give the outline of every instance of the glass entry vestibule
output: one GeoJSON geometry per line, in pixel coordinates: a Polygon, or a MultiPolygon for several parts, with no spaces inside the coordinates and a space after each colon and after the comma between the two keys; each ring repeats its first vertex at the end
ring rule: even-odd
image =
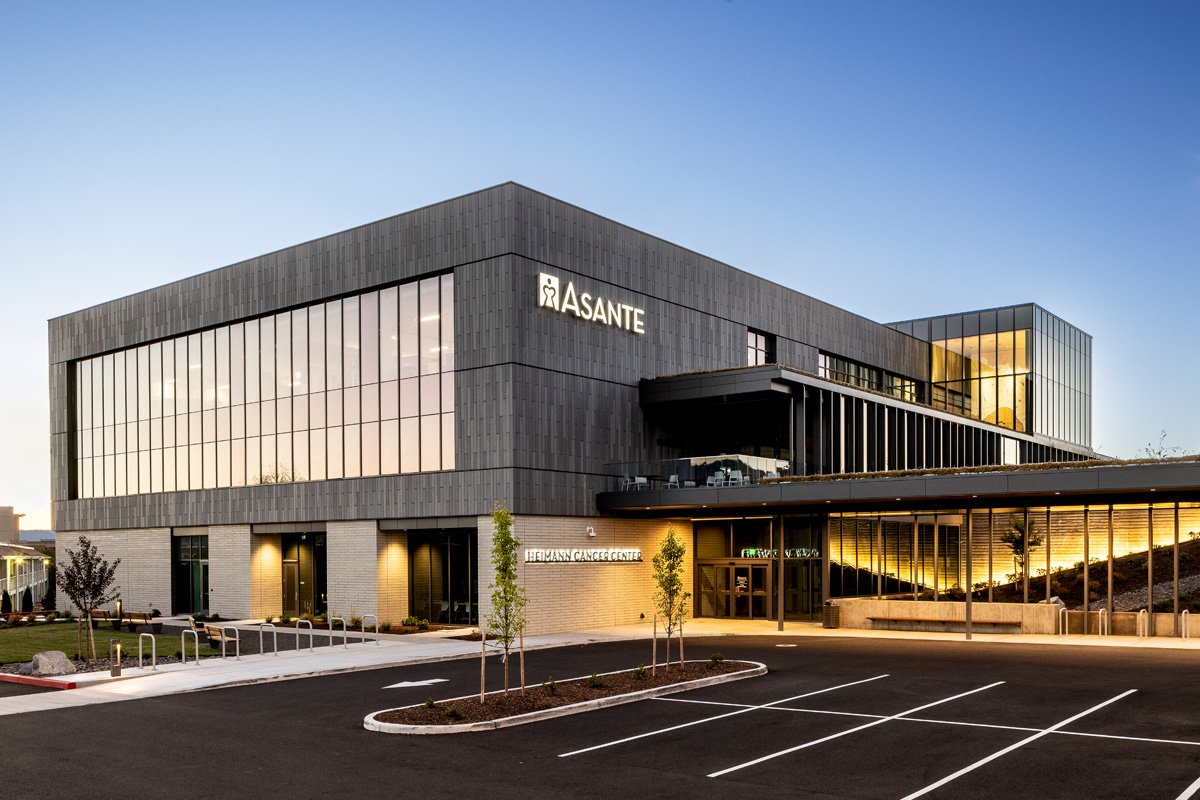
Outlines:
{"type": "Polygon", "coordinates": [[[318,615],[327,612],[327,568],[326,537],[325,533],[284,533],[281,540],[282,552],[282,581],[283,613],[291,617],[306,614],[318,615]]]}
{"type": "Polygon", "coordinates": [[[785,620],[810,620],[818,618],[821,600],[821,527],[819,518],[806,516],[694,520],[695,573],[694,612],[695,616],[749,619],[773,619],[778,617],[780,562],[779,542],[783,542],[783,608],[785,620]]]}
{"type": "Polygon", "coordinates": [[[426,531],[410,531],[408,535],[410,571],[410,607],[412,616],[435,623],[458,625],[478,625],[478,593],[477,532],[473,529],[442,529],[426,531]]]}

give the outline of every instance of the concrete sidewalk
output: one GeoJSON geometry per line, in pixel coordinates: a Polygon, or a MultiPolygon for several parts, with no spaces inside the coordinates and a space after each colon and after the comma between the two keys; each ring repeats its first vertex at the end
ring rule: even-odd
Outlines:
{"type": "MultiPolygon", "coordinates": [[[[304,649],[271,654],[205,659],[198,664],[168,664],[155,670],[128,668],[122,678],[112,678],[107,671],[71,675],[79,688],[0,698],[0,716],[161,696],[216,688],[410,664],[479,657],[480,643],[448,638],[463,633],[459,630],[403,635],[382,635],[379,642],[353,643],[344,648],[339,637],[335,646],[329,646],[327,633],[319,638],[314,653],[304,649]]],[[[819,623],[787,622],[781,632],[774,621],[695,619],[687,621],[684,634],[688,639],[716,636],[762,636],[786,639],[821,637],[964,642],[963,633],[948,633],[822,628],[819,623]]],[[[975,634],[972,642],[1012,644],[1051,647],[1117,647],[1200,651],[1200,640],[1160,637],[1146,638],[1087,635],[975,634]]],[[[651,638],[650,623],[526,637],[527,650],[651,638]]],[[[248,632],[258,630],[255,620],[226,623],[248,632]]]]}

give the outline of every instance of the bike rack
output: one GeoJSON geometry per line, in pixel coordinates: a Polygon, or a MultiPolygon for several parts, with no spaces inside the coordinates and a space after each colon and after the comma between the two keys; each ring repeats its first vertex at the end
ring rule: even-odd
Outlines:
{"type": "Polygon", "coordinates": [[[348,649],[348,642],[347,623],[343,617],[329,617],[330,646],[334,647],[334,636],[335,632],[333,623],[340,622],[342,626],[343,638],[343,646],[348,649]]]}
{"type": "Polygon", "coordinates": [[[1111,628],[1111,623],[1110,616],[1107,609],[1100,609],[1097,611],[1098,617],[1097,634],[1101,636],[1106,636],[1110,634],[1111,628]]]}
{"type": "Polygon", "coordinates": [[[1185,609],[1180,612],[1180,632],[1182,638],[1190,638],[1189,624],[1190,614],[1190,609],[1185,609]]]}
{"type": "Polygon", "coordinates": [[[1136,622],[1137,624],[1137,636],[1140,638],[1147,638],[1149,635],[1150,620],[1147,609],[1142,609],[1137,612],[1136,622]]]}
{"type": "Polygon", "coordinates": [[[307,626],[309,638],[309,646],[310,652],[314,652],[314,644],[313,639],[314,635],[312,621],[301,619],[296,619],[296,650],[300,651],[300,639],[302,626],[307,626]]]}
{"type": "Polygon", "coordinates": [[[1059,608],[1058,617],[1058,635],[1067,635],[1069,626],[1068,608],[1059,608]]]}
{"type": "Polygon", "coordinates": [[[193,630],[183,630],[181,634],[182,663],[186,665],[187,659],[186,639],[190,635],[193,639],[195,646],[195,663],[198,667],[200,663],[199,652],[198,633],[193,630]]]}
{"type": "Polygon", "coordinates": [[[226,658],[226,646],[228,638],[232,638],[235,643],[235,660],[240,660],[240,634],[237,628],[230,627],[221,627],[222,635],[222,658],[226,658]],[[229,636],[229,631],[233,631],[235,635],[232,637],[229,636]]]}
{"type": "Polygon", "coordinates": [[[363,637],[363,641],[365,644],[367,625],[368,620],[373,620],[375,628],[375,636],[374,641],[377,646],[381,644],[379,632],[379,620],[377,615],[373,614],[367,614],[362,616],[362,623],[361,625],[363,637]]]}
{"type": "Polygon", "coordinates": [[[263,623],[259,625],[260,641],[260,654],[265,653],[264,642],[264,637],[265,629],[270,628],[273,638],[273,648],[275,657],[279,655],[278,648],[278,643],[277,630],[275,625],[270,623],[263,623]]]}
{"type": "Polygon", "coordinates": [[[148,637],[151,645],[151,669],[156,671],[156,639],[152,633],[141,633],[138,638],[139,652],[139,668],[143,668],[143,640],[148,637]]]}

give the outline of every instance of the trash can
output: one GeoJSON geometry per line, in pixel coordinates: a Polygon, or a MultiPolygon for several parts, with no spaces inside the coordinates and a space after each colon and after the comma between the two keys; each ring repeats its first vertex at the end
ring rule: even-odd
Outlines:
{"type": "Polygon", "coordinates": [[[832,629],[838,628],[840,624],[840,608],[831,601],[826,601],[822,609],[822,624],[823,628],[832,629]]]}

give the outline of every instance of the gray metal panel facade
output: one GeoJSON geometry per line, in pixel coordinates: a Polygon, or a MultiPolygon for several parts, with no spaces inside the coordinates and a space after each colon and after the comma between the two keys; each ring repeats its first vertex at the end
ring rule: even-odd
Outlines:
{"type": "Polygon", "coordinates": [[[926,344],[869,320],[516,184],[505,184],[312,241],[51,320],[49,341],[53,513],[58,531],[188,525],[473,516],[487,513],[496,499],[506,501],[519,514],[583,515],[595,513],[595,495],[607,487],[606,463],[657,458],[639,403],[639,380],[661,376],[745,365],[747,326],[776,335],[777,360],[815,373],[818,348],[927,381],[926,344]],[[448,270],[455,274],[456,467],[454,471],[74,500],[69,499],[69,370],[74,360],[448,270]],[[586,291],[645,309],[644,336],[536,307],[536,274],[548,271],[586,291]]]}

